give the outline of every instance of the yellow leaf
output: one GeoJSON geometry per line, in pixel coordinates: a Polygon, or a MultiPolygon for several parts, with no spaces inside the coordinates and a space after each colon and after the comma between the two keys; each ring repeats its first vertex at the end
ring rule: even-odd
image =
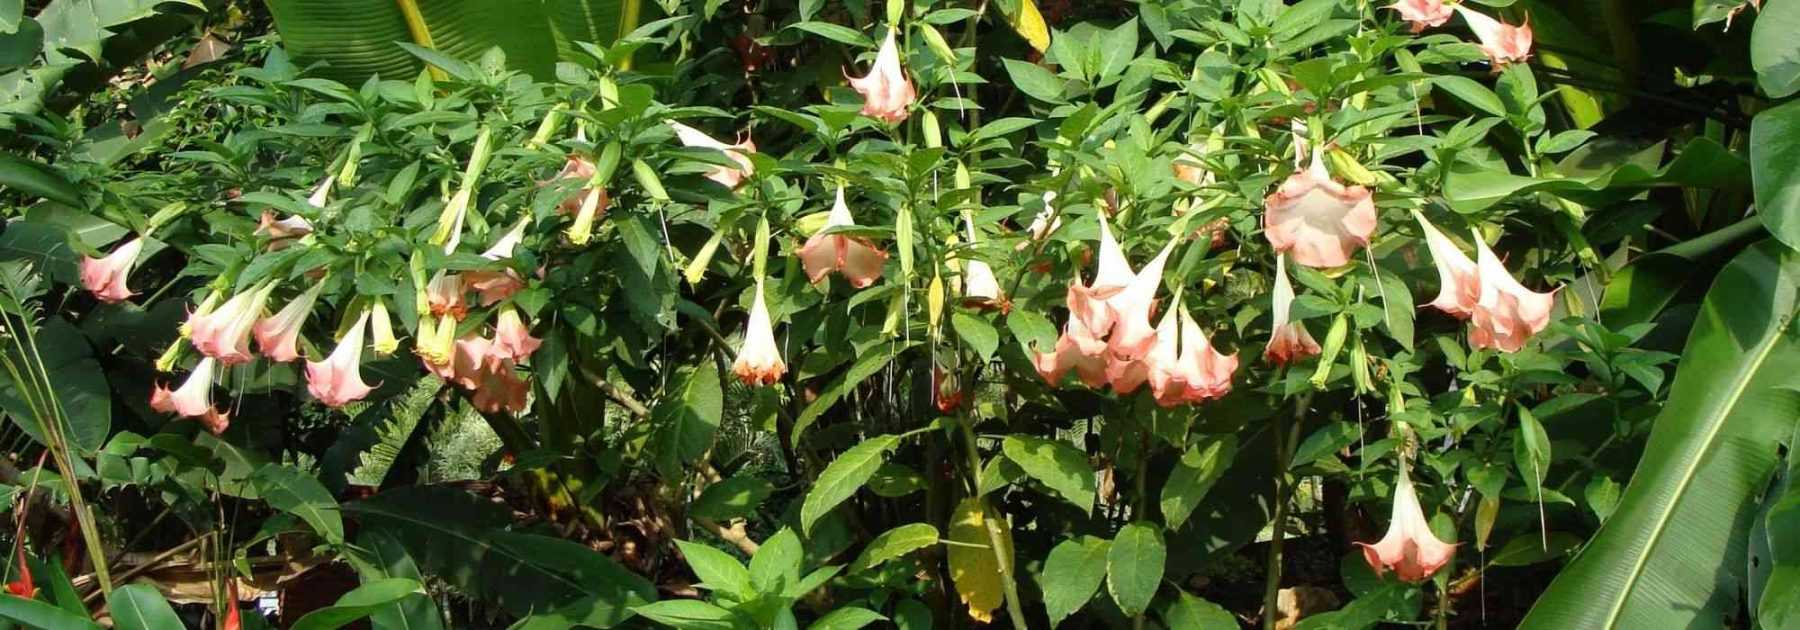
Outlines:
{"type": "Polygon", "coordinates": [[[1041,52],[1046,52],[1050,45],[1050,34],[1048,26],[1038,8],[1033,0],[1018,0],[1016,11],[1008,11],[1010,3],[999,3],[1011,27],[1035,49],[1041,52]]]}
{"type": "Polygon", "coordinates": [[[935,332],[942,315],[945,298],[945,291],[941,276],[935,274],[928,286],[927,296],[928,316],[928,325],[935,332]]]}
{"type": "MultiPolygon", "coordinates": [[[[989,535],[986,527],[984,506],[979,498],[968,498],[958,504],[951,521],[949,539],[957,544],[949,546],[948,555],[952,578],[962,601],[967,604],[970,618],[987,624],[992,621],[994,611],[1004,605],[1004,590],[997,557],[991,548],[989,535]]],[[[1001,552],[1010,562],[1013,554],[1009,528],[1001,524],[1001,552]]]]}

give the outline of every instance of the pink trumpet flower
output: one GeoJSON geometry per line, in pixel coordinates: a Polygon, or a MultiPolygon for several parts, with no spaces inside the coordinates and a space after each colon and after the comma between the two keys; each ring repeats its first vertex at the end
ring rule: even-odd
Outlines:
{"type": "Polygon", "coordinates": [[[1369,190],[1361,186],[1346,186],[1333,179],[1324,163],[1324,150],[1311,151],[1311,166],[1306,170],[1295,173],[1265,199],[1264,227],[1266,237],[1277,252],[1290,254],[1297,264],[1318,268],[1338,267],[1349,263],[1351,254],[1367,244],[1377,225],[1376,210],[1369,190]]]}
{"type": "Polygon", "coordinates": [[[1121,247],[1112,233],[1104,216],[1100,216],[1100,242],[1098,252],[1097,272],[1093,281],[1086,285],[1081,285],[1078,279],[1069,286],[1067,292],[1067,304],[1073,318],[1081,319],[1085,330],[1094,338],[1104,337],[1112,331],[1115,322],[1114,311],[1109,305],[1109,301],[1128,287],[1138,277],[1132,271],[1121,247]]]}
{"type": "Polygon", "coordinates": [[[1370,568],[1379,576],[1391,570],[1402,580],[1410,582],[1423,581],[1448,564],[1453,557],[1456,545],[1442,542],[1433,534],[1410,479],[1406,465],[1403,461],[1399,472],[1394,494],[1390,526],[1383,538],[1374,544],[1358,543],[1370,568]]]}
{"type": "Polygon", "coordinates": [[[1164,267],[1178,240],[1172,238],[1156,257],[1139,270],[1130,284],[1108,300],[1108,307],[1112,310],[1114,325],[1109,342],[1109,361],[1134,361],[1143,357],[1155,340],[1156,332],[1150,322],[1156,307],[1155,293],[1161,287],[1164,267]]]}
{"type": "Polygon", "coordinates": [[[1107,343],[1087,327],[1079,317],[1072,316],[1051,352],[1034,354],[1033,363],[1040,376],[1052,386],[1058,385],[1072,368],[1085,385],[1096,389],[1105,385],[1110,381],[1107,371],[1108,365],[1105,355],[1107,343]]]}
{"type": "Polygon", "coordinates": [[[1277,365],[1286,365],[1320,354],[1321,348],[1301,322],[1290,320],[1291,307],[1295,295],[1285,267],[1285,255],[1278,255],[1275,284],[1272,292],[1273,302],[1273,328],[1270,339],[1265,348],[1264,359],[1277,365]]]}
{"type": "Polygon", "coordinates": [[[100,259],[84,257],[80,264],[80,279],[84,288],[89,291],[99,300],[106,303],[121,303],[135,294],[127,287],[128,277],[135,265],[144,245],[144,238],[140,236],[132,239],[119,246],[110,254],[100,259]]]}
{"type": "Polygon", "coordinates": [[[1179,357],[1178,352],[1180,331],[1176,309],[1168,309],[1156,327],[1153,342],[1146,356],[1139,360],[1131,361],[1109,360],[1106,364],[1106,377],[1116,395],[1125,395],[1135,391],[1151,378],[1152,374],[1158,372],[1160,367],[1170,367],[1175,365],[1179,357]]]}
{"type": "Polygon", "coordinates": [[[821,231],[811,236],[798,252],[811,282],[818,283],[833,271],[841,272],[852,287],[860,289],[870,286],[881,276],[888,254],[874,246],[868,239],[840,234],[826,234],[831,228],[856,225],[845,202],[843,187],[837,189],[835,202],[821,231]]]}
{"type": "Polygon", "coordinates": [[[374,388],[364,383],[360,373],[360,361],[364,343],[364,333],[370,314],[365,310],[347,332],[337,347],[323,362],[308,361],[306,367],[308,391],[323,404],[335,408],[366,397],[374,388]]]}
{"type": "Polygon", "coordinates": [[[541,339],[530,336],[528,327],[514,308],[508,307],[502,309],[495,327],[495,335],[490,347],[488,358],[490,362],[506,361],[517,362],[525,360],[541,345],[541,339]]]}
{"type": "Polygon", "coordinates": [[[510,363],[484,370],[479,373],[480,380],[473,389],[470,403],[478,410],[485,413],[498,413],[504,411],[517,413],[525,410],[529,388],[528,382],[516,375],[510,363]]]}
{"type": "Polygon", "coordinates": [[[1414,215],[1424,234],[1427,245],[1440,279],[1440,291],[1430,305],[1454,317],[1465,320],[1473,314],[1480,297],[1481,285],[1476,263],[1468,258],[1453,242],[1426,219],[1423,214],[1415,210],[1414,215]]]}
{"type": "Polygon", "coordinates": [[[460,319],[466,315],[467,307],[464,294],[465,290],[463,279],[460,274],[452,274],[440,269],[427,283],[426,293],[428,306],[431,314],[439,316],[448,315],[455,319],[460,319]]]}
{"type": "Polygon", "coordinates": [[[1476,238],[1480,292],[1471,322],[1470,343],[1477,349],[1490,348],[1509,353],[1519,351],[1529,339],[1547,326],[1554,303],[1555,291],[1540,293],[1525,288],[1508,272],[1498,257],[1480,238],[1476,238]]]}
{"type": "MultiPolygon", "coordinates": [[[[550,180],[538,183],[542,186],[552,185],[560,181],[570,179],[585,181],[591,180],[597,172],[595,163],[585,156],[578,154],[570,154],[567,158],[564,168],[550,180]]],[[[590,189],[583,188],[565,197],[559,204],[559,210],[566,214],[574,214],[579,210],[584,198],[590,193],[590,189]]]]}
{"type": "Polygon", "coordinates": [[[1479,40],[1479,47],[1490,59],[1492,65],[1497,69],[1511,63],[1524,62],[1530,57],[1533,41],[1533,33],[1528,22],[1518,26],[1507,24],[1468,8],[1459,2],[1453,9],[1460,14],[1479,40]]]}
{"type": "Polygon", "coordinates": [[[204,355],[214,358],[227,365],[248,362],[252,357],[248,344],[253,329],[262,315],[267,299],[274,289],[273,281],[265,281],[235,295],[216,309],[204,314],[197,312],[191,315],[188,320],[194,346],[204,355]]]}
{"type": "Polygon", "coordinates": [[[278,362],[288,362],[301,358],[296,346],[300,331],[324,285],[320,281],[297,297],[273,316],[258,320],[252,330],[259,349],[266,357],[278,362]]]}
{"type": "Polygon", "coordinates": [[[1153,360],[1150,381],[1154,398],[1160,406],[1171,407],[1183,404],[1195,404],[1222,397],[1232,389],[1231,379],[1238,365],[1237,355],[1225,355],[1217,351],[1201,328],[1184,307],[1179,307],[1180,328],[1179,353],[1171,365],[1165,348],[1163,356],[1153,360]]]}
{"type": "Polygon", "coordinates": [[[1441,0],[1397,0],[1386,8],[1398,11],[1402,19],[1409,23],[1412,33],[1420,33],[1428,28],[1441,26],[1449,21],[1455,11],[1441,0]]]}
{"type": "Polygon", "coordinates": [[[176,414],[185,417],[201,417],[214,411],[210,397],[213,377],[217,361],[210,357],[203,357],[195,366],[184,383],[174,392],[159,384],[153,387],[150,403],[152,409],[159,412],[176,414]]]}
{"type": "MultiPolygon", "coordinates": [[[[526,286],[523,279],[514,269],[504,269],[497,271],[473,271],[465,272],[463,282],[468,288],[477,292],[480,305],[484,307],[491,306],[512,296],[526,286]]],[[[484,258],[497,261],[511,258],[516,247],[522,240],[528,221],[521,221],[485,252],[480,255],[484,258]]]]}
{"type": "Polygon", "coordinates": [[[743,179],[754,173],[754,165],[747,155],[756,152],[756,146],[751,140],[747,139],[737,144],[725,144],[691,127],[674,121],[667,122],[674,130],[684,146],[718,150],[723,152],[738,164],[737,168],[722,166],[715,166],[706,177],[730,189],[736,189],[743,179]]]}
{"type": "Polygon", "coordinates": [[[745,384],[753,386],[764,386],[772,384],[781,378],[786,370],[773,334],[771,320],[763,295],[763,284],[759,281],[753,289],[755,293],[743,341],[732,367],[733,373],[745,384]]]}
{"type": "Polygon", "coordinates": [[[272,209],[265,209],[260,216],[258,228],[252,234],[270,237],[270,250],[279,249],[287,245],[292,239],[297,239],[312,233],[314,228],[308,220],[299,215],[291,215],[284,219],[276,219],[276,212],[272,209]]]}
{"type": "Polygon", "coordinates": [[[890,29],[877,54],[876,61],[868,74],[863,77],[848,77],[851,86],[865,98],[865,104],[861,110],[862,114],[893,124],[904,121],[909,115],[909,108],[916,98],[916,92],[902,66],[894,30],[890,29]]]}

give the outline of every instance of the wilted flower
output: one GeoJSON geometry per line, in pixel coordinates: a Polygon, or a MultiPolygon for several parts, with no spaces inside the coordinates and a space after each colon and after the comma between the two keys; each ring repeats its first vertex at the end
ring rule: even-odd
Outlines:
{"type": "Polygon", "coordinates": [[[253,328],[262,315],[268,296],[272,293],[274,286],[273,281],[263,281],[257,285],[236,294],[215,310],[204,314],[197,312],[190,316],[188,320],[194,346],[204,355],[214,358],[227,365],[246,362],[251,359],[248,343],[253,328]]]}
{"type": "Polygon", "coordinates": [[[759,280],[754,289],[755,293],[743,342],[732,368],[739,379],[748,385],[768,385],[777,381],[786,372],[786,366],[782,359],[773,334],[770,318],[763,296],[762,284],[759,280]]]}
{"type": "Polygon", "coordinates": [[[172,392],[160,384],[154,385],[150,401],[150,405],[153,410],[165,413],[174,413],[186,417],[200,417],[214,410],[210,398],[213,375],[217,361],[210,357],[205,357],[197,362],[187,379],[180,387],[172,392]]]}
{"type": "Polygon", "coordinates": [[[1266,237],[1277,252],[1291,254],[1296,263],[1317,268],[1339,267],[1348,263],[1353,252],[1367,244],[1378,223],[1371,191],[1361,186],[1344,186],[1333,179],[1323,162],[1324,150],[1312,151],[1310,168],[1295,173],[1265,199],[1264,229],[1266,237]]]}
{"type": "Polygon", "coordinates": [[[1506,352],[1515,352],[1523,348],[1526,341],[1547,326],[1554,303],[1554,292],[1538,293],[1525,288],[1507,271],[1501,261],[1481,239],[1476,238],[1480,294],[1472,316],[1471,343],[1475,348],[1491,348],[1506,352]]]}
{"type": "Polygon", "coordinates": [[[364,335],[369,316],[368,312],[364,311],[346,333],[336,349],[322,362],[307,362],[306,369],[308,391],[323,404],[336,408],[365,397],[374,389],[365,383],[360,375],[360,361],[364,343],[364,335]]]}
{"type": "Polygon", "coordinates": [[[135,294],[127,287],[128,277],[144,247],[144,238],[140,236],[125,242],[108,255],[99,259],[84,257],[80,264],[80,278],[84,288],[89,291],[100,301],[108,303],[120,303],[135,294]]]}
{"type": "Polygon", "coordinates": [[[1446,23],[1453,16],[1453,9],[1441,0],[1397,0],[1386,8],[1398,11],[1402,19],[1408,22],[1413,33],[1419,33],[1428,28],[1440,26],[1446,23]]]}
{"type": "Polygon", "coordinates": [[[1462,2],[1453,7],[1463,18],[1480,41],[1479,47],[1490,59],[1492,65],[1497,69],[1510,63],[1523,62],[1529,58],[1533,44],[1533,34],[1528,21],[1518,26],[1507,24],[1468,8],[1462,2]]]}
{"type": "Polygon", "coordinates": [[[840,271],[854,288],[866,288],[881,276],[888,254],[878,249],[866,238],[826,233],[835,227],[856,225],[845,202],[843,188],[840,186],[824,227],[808,239],[798,252],[811,282],[817,283],[833,271],[840,271]]]}
{"type": "Polygon", "coordinates": [[[1451,240],[1427,220],[1422,213],[1415,210],[1413,215],[1420,225],[1440,279],[1440,292],[1430,305],[1454,317],[1465,319],[1472,315],[1479,299],[1481,290],[1476,263],[1463,254],[1451,240]]]}
{"type": "Polygon", "coordinates": [[[707,174],[708,178],[728,188],[736,189],[743,179],[754,173],[754,166],[748,155],[756,151],[756,146],[751,140],[747,139],[735,145],[723,143],[691,127],[671,120],[668,124],[673,128],[683,145],[689,147],[707,148],[722,151],[738,164],[737,168],[722,166],[716,166],[707,174]]]}
{"type": "Polygon", "coordinates": [[[1275,284],[1272,292],[1273,304],[1272,308],[1273,326],[1271,337],[1265,348],[1264,358],[1273,364],[1284,365],[1320,354],[1321,349],[1302,322],[1290,320],[1291,307],[1295,295],[1285,267],[1285,255],[1278,255],[1275,284]]]}
{"type": "Polygon", "coordinates": [[[1356,543],[1362,547],[1366,562],[1379,577],[1392,569],[1400,579],[1410,582],[1419,582],[1429,577],[1451,561],[1456,545],[1444,543],[1434,535],[1417,497],[1404,461],[1400,468],[1394,494],[1390,526],[1383,538],[1374,544],[1356,543]]]}
{"type": "Polygon", "coordinates": [[[909,116],[909,108],[916,98],[914,86],[906,76],[902,66],[895,35],[895,30],[890,28],[884,41],[877,54],[876,60],[868,75],[859,78],[849,77],[850,85],[866,99],[861,114],[892,123],[899,123],[909,116]]]}
{"type": "Polygon", "coordinates": [[[273,316],[260,319],[255,323],[252,331],[259,349],[264,355],[277,362],[287,362],[300,358],[297,346],[300,330],[325,284],[318,281],[273,316]]]}

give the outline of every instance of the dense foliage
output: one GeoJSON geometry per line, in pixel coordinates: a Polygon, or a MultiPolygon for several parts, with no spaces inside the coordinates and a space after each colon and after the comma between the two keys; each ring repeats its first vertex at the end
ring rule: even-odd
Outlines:
{"type": "Polygon", "coordinates": [[[1566,628],[1781,627],[1800,622],[1800,490],[1790,492],[1800,340],[1789,326],[1800,301],[1799,91],[1800,1],[1229,0],[1053,1],[312,0],[0,2],[0,143],[0,312],[7,459],[0,471],[15,522],[0,618],[35,627],[284,627],[751,628],[968,627],[1365,628],[1385,624],[1566,628]]]}

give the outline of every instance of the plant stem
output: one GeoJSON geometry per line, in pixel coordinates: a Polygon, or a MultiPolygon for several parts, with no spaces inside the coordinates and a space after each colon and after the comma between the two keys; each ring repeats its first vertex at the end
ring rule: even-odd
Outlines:
{"type": "Polygon", "coordinates": [[[1268,559],[1264,599],[1264,630],[1275,630],[1278,619],[1278,602],[1283,569],[1282,555],[1284,542],[1284,527],[1287,516],[1288,493],[1292,490],[1286,479],[1290,465],[1292,442],[1296,442],[1303,415],[1310,404],[1312,393],[1309,389],[1297,402],[1291,424],[1296,440],[1289,440],[1287,434],[1290,427],[1282,424],[1278,418],[1273,423],[1276,468],[1274,476],[1275,486],[1272,529],[1268,559]]]}
{"type": "MultiPolygon", "coordinates": [[[[1002,580],[1007,609],[1014,628],[1028,628],[1019,597],[1012,558],[1005,543],[1006,537],[997,513],[989,509],[985,497],[977,496],[983,511],[983,520],[1002,580]]],[[[976,436],[971,427],[972,421],[966,418],[959,422],[964,439],[966,456],[969,462],[969,472],[979,492],[980,458],[976,445],[976,436]]]]}

